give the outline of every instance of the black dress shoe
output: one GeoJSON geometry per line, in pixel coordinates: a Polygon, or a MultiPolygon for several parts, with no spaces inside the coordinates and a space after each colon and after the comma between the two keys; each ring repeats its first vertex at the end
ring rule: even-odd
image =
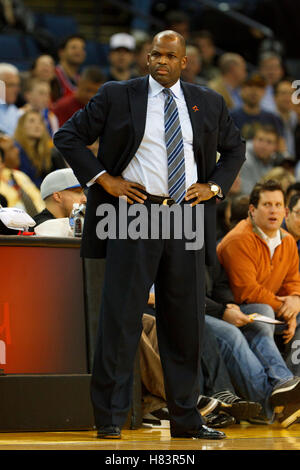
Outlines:
{"type": "Polygon", "coordinates": [[[121,437],[121,431],[118,425],[106,425],[99,427],[97,430],[97,438],[103,439],[101,438],[114,439],[120,439],[121,437]]]}
{"type": "Polygon", "coordinates": [[[204,439],[213,439],[217,440],[226,438],[226,437],[225,433],[210,428],[204,425],[202,425],[200,429],[196,430],[180,431],[171,431],[171,437],[175,438],[183,438],[204,439]]]}

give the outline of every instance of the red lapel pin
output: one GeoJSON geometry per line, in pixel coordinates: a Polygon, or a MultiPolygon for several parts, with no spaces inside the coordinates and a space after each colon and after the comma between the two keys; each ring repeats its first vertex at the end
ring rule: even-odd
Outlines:
{"type": "Polygon", "coordinates": [[[194,107],[192,108],[194,112],[199,111],[199,108],[195,105],[196,106],[192,106],[194,107]]]}

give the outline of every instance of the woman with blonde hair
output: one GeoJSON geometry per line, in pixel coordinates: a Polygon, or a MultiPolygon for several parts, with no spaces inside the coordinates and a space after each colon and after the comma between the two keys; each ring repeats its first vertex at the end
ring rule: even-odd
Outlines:
{"type": "Polygon", "coordinates": [[[42,181],[47,174],[56,169],[65,167],[66,166],[63,160],[55,162],[52,155],[53,144],[40,113],[32,110],[25,113],[20,117],[15,131],[14,138],[20,150],[20,165],[18,169],[28,175],[38,188],[42,181]]]}

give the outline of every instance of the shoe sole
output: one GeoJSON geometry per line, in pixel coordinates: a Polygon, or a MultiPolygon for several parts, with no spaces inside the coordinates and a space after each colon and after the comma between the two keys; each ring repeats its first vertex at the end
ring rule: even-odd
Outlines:
{"type": "Polygon", "coordinates": [[[281,421],[280,419],[279,421],[280,423],[283,428],[286,428],[293,424],[299,417],[300,419],[300,409],[299,409],[285,419],[281,421]]]}
{"type": "Polygon", "coordinates": [[[205,416],[210,413],[214,411],[217,413],[220,409],[221,405],[220,401],[218,399],[214,399],[212,398],[208,404],[204,407],[202,408],[198,408],[198,410],[202,416],[205,416]]]}
{"type": "Polygon", "coordinates": [[[276,390],[271,394],[270,399],[271,403],[273,407],[278,406],[283,406],[289,404],[289,403],[298,402],[300,401],[300,380],[299,382],[293,385],[283,388],[276,390]]]}
{"type": "Polygon", "coordinates": [[[241,401],[236,403],[231,404],[227,404],[223,402],[221,402],[221,410],[224,411],[232,416],[238,421],[243,420],[247,420],[256,417],[260,412],[262,408],[260,404],[256,403],[246,402],[241,401]]]}

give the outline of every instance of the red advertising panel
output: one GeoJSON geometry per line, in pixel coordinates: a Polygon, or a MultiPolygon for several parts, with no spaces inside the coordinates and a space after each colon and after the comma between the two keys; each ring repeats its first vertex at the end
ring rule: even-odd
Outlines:
{"type": "Polygon", "coordinates": [[[7,374],[24,374],[28,373],[47,374],[74,374],[87,373],[86,327],[85,323],[82,266],[82,261],[79,255],[79,248],[24,246],[0,246],[0,367],[7,374]]]}

